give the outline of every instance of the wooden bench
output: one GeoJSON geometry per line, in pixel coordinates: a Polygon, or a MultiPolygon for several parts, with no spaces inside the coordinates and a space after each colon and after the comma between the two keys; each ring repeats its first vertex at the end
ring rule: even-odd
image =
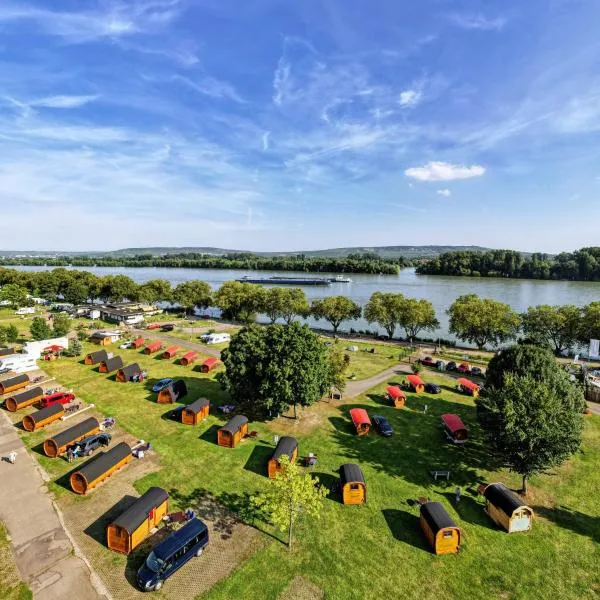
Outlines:
{"type": "Polygon", "coordinates": [[[445,479],[449,481],[451,475],[451,471],[449,470],[431,470],[430,473],[433,478],[437,481],[440,477],[445,479]]]}

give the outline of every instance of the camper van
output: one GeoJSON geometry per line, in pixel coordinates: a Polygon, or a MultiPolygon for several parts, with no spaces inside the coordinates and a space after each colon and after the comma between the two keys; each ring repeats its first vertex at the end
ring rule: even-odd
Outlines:
{"type": "Polygon", "coordinates": [[[211,333],[200,336],[200,338],[204,343],[209,344],[215,344],[227,342],[231,342],[231,335],[227,333],[211,333]]]}
{"type": "Polygon", "coordinates": [[[15,354],[0,358],[0,373],[2,372],[13,371],[17,373],[22,373],[33,370],[38,368],[34,357],[26,354],[15,354]]]}
{"type": "Polygon", "coordinates": [[[16,316],[17,315],[24,315],[35,314],[35,308],[33,307],[22,307],[15,311],[16,316]]]}

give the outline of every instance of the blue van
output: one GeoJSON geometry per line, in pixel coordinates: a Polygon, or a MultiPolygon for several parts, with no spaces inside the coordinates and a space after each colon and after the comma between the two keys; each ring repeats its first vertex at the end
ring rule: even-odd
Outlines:
{"type": "Polygon", "coordinates": [[[138,571],[137,579],[140,589],[144,591],[157,591],[161,588],[165,580],[171,576],[194,556],[200,556],[209,541],[208,529],[204,522],[195,517],[180,529],[172,533],[154,548],[138,571]]]}

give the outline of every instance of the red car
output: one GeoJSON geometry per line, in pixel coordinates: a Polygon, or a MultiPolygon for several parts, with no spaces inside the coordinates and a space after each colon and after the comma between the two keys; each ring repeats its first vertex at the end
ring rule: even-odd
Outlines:
{"type": "Polygon", "coordinates": [[[436,366],[436,362],[434,361],[432,357],[431,357],[428,356],[421,360],[421,363],[425,366],[432,367],[436,366]]]}
{"type": "Polygon", "coordinates": [[[40,403],[40,407],[45,408],[57,404],[68,404],[74,400],[76,396],[72,393],[64,392],[58,392],[42,397],[40,403]]]}
{"type": "Polygon", "coordinates": [[[469,364],[465,362],[463,362],[457,367],[457,371],[464,374],[469,374],[471,370],[471,368],[469,364]]]}
{"type": "Polygon", "coordinates": [[[161,328],[161,324],[159,323],[152,323],[148,325],[147,325],[146,329],[148,330],[152,330],[161,328]]]}

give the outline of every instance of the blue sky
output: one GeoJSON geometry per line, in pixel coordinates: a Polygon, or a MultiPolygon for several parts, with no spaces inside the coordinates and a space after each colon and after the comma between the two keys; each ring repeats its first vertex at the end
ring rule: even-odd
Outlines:
{"type": "Polygon", "coordinates": [[[361,245],[475,244],[554,252],[599,243],[600,211],[600,3],[595,0],[377,0],[260,0],[228,2],[223,0],[2,0],[0,7],[0,199],[3,249],[97,250],[132,246],[177,245],[214,246],[260,250],[290,250],[361,245]]]}

